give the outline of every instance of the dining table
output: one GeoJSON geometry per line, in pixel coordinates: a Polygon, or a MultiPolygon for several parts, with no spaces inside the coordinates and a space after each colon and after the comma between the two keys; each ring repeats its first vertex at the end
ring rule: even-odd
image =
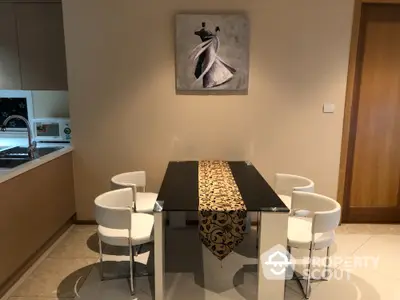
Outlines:
{"type": "MultiPolygon", "coordinates": [[[[245,161],[200,160],[198,161],[169,161],[159,192],[154,212],[154,284],[155,291],[154,295],[156,300],[164,300],[165,288],[165,229],[167,225],[167,214],[169,219],[169,224],[180,224],[185,227],[187,213],[196,213],[198,220],[199,239],[204,246],[215,258],[216,262],[224,260],[244,240],[248,224],[247,219],[250,213],[255,213],[259,215],[257,233],[257,300],[284,300],[285,282],[284,276],[273,278],[267,276],[268,269],[277,265],[269,265],[267,254],[278,247],[286,249],[287,243],[288,219],[290,210],[281,200],[270,185],[251,162],[245,161]],[[175,221],[170,219],[175,213],[181,220],[175,221]]],[[[277,266],[284,269],[286,264],[277,266]]]]}

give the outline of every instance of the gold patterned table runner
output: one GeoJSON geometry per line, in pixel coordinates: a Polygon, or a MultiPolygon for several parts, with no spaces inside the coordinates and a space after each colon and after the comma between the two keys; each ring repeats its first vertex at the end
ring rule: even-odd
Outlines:
{"type": "Polygon", "coordinates": [[[239,244],[243,241],[246,228],[246,224],[245,220],[247,214],[245,205],[228,163],[224,161],[200,161],[198,170],[199,172],[199,210],[198,214],[199,220],[199,234],[202,242],[218,259],[222,260],[239,244]]]}

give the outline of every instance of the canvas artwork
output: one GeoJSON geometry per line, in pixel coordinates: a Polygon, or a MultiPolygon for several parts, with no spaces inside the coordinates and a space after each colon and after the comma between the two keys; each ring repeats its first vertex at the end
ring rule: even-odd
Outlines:
{"type": "Polygon", "coordinates": [[[249,67],[249,28],[247,18],[243,15],[237,14],[215,15],[181,14],[176,16],[176,91],[247,91],[248,87],[249,67]]]}

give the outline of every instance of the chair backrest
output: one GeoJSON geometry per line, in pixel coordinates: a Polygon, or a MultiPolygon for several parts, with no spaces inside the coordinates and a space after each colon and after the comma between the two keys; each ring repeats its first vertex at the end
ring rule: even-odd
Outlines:
{"type": "Polygon", "coordinates": [[[341,212],[341,206],[337,201],[333,199],[319,194],[307,192],[294,191],[292,195],[292,210],[300,209],[309,211],[313,213],[312,230],[312,234],[319,233],[329,232],[335,230],[338,226],[340,222],[341,212]]]}
{"type": "Polygon", "coordinates": [[[144,171],[135,171],[133,172],[129,172],[123,173],[116,175],[111,178],[111,189],[116,189],[135,186],[139,188],[145,189],[146,185],[146,172],[144,171]]]}
{"type": "Polygon", "coordinates": [[[133,201],[133,188],[125,188],[107,192],[100,195],[95,199],[95,212],[96,222],[100,225],[108,228],[117,229],[126,229],[131,230],[131,220],[133,201]]]}
{"type": "Polygon", "coordinates": [[[292,192],[295,191],[314,192],[314,187],[315,185],[313,181],[305,177],[289,174],[275,173],[275,180],[274,189],[276,193],[281,195],[292,196],[292,192]]]}

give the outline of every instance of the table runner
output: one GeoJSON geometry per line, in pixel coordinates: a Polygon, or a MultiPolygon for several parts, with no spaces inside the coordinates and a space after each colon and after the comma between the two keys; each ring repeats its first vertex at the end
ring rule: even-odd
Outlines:
{"type": "Polygon", "coordinates": [[[232,173],[228,163],[224,161],[200,161],[198,169],[199,211],[198,210],[199,224],[199,235],[202,242],[221,262],[226,256],[232,252],[235,247],[243,241],[246,228],[246,224],[245,220],[247,215],[246,207],[232,173]]]}

